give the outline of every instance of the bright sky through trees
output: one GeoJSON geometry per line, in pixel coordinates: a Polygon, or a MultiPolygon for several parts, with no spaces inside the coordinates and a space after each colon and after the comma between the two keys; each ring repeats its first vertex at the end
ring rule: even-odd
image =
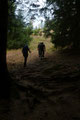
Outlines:
{"type": "Polygon", "coordinates": [[[39,28],[44,26],[45,19],[43,14],[41,14],[39,10],[42,8],[44,8],[46,5],[46,0],[17,0],[18,4],[17,5],[17,11],[19,11],[19,9],[22,13],[24,17],[24,20],[27,24],[28,23],[31,21],[33,25],[34,28],[39,28]],[[35,7],[31,4],[37,5],[37,7],[35,7]]]}

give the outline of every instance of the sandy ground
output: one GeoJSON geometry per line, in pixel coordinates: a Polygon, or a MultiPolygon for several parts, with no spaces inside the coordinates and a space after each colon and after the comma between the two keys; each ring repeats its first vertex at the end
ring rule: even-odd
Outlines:
{"type": "Polygon", "coordinates": [[[80,73],[80,55],[66,52],[60,52],[56,51],[49,54],[50,53],[46,53],[45,56],[46,57],[42,60],[39,59],[37,51],[33,50],[31,54],[29,54],[27,67],[25,69],[23,66],[23,62],[24,60],[21,51],[21,49],[12,51],[14,50],[8,52],[7,57],[8,68],[13,79],[15,79],[17,84],[17,88],[14,93],[12,101],[8,120],[80,120],[80,81],[79,77],[80,73]]]}

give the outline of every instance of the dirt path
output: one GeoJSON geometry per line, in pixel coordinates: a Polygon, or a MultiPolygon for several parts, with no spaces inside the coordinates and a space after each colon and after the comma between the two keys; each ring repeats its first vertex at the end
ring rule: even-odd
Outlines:
{"type": "Polygon", "coordinates": [[[12,52],[10,51],[7,56],[8,58],[8,66],[11,73],[12,77],[16,79],[17,86],[18,88],[14,96],[13,102],[11,107],[10,120],[80,120],[80,82],[79,78],[80,72],[80,56],[76,54],[76,55],[69,53],[54,52],[50,54],[46,53],[45,57],[43,60],[39,60],[38,56],[36,51],[33,51],[29,56],[28,60],[28,64],[26,68],[23,68],[23,58],[21,54],[21,50],[20,50],[12,52]]]}

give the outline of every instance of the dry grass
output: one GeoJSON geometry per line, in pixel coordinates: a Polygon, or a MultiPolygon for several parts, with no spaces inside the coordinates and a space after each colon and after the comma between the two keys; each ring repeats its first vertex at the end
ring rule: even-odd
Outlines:
{"type": "Polygon", "coordinates": [[[42,36],[33,36],[33,40],[30,45],[31,50],[37,50],[38,43],[40,42],[44,42],[45,46],[46,46],[46,50],[49,51],[53,46],[54,45],[50,42],[50,38],[46,38],[42,36]]]}

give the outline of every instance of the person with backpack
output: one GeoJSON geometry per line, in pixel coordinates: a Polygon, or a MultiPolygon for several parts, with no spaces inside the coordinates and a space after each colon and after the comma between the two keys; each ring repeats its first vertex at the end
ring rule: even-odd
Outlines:
{"type": "Polygon", "coordinates": [[[28,46],[29,45],[25,45],[22,50],[22,51],[24,58],[24,67],[26,67],[27,63],[28,53],[32,53],[31,52],[28,46]]]}
{"type": "Polygon", "coordinates": [[[41,41],[38,45],[38,53],[41,60],[44,56],[45,52],[45,44],[42,42],[41,41]]]}

